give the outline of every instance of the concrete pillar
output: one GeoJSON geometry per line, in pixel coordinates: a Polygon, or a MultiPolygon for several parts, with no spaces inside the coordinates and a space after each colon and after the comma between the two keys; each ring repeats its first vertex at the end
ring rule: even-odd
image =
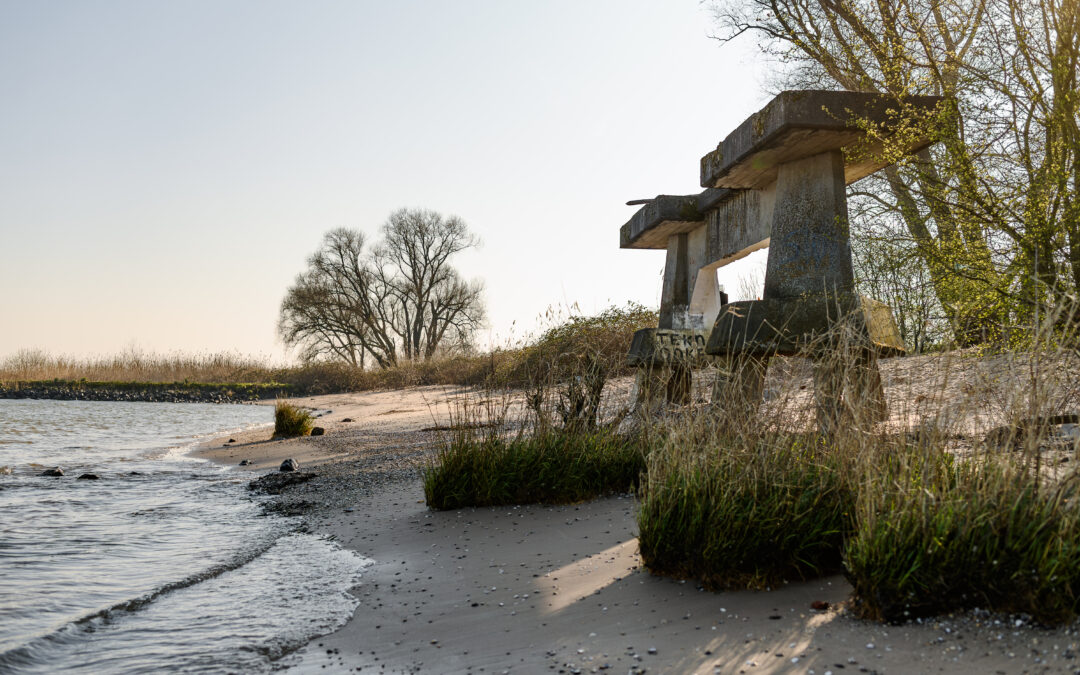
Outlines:
{"type": "Polygon", "coordinates": [[[738,353],[730,356],[727,360],[728,368],[720,371],[714,384],[710,404],[715,413],[735,423],[751,420],[762,400],[763,392],[769,357],[744,353],[738,353]]]}
{"type": "Polygon", "coordinates": [[[668,240],[667,256],[662,288],[659,321],[659,329],[678,329],[687,328],[690,297],[689,243],[687,233],[671,235],[668,240]]]}
{"type": "Polygon", "coordinates": [[[763,298],[795,298],[807,294],[832,296],[855,291],[849,238],[843,156],[838,149],[781,165],[778,170],[775,201],[772,211],[771,236],[763,298]]]}

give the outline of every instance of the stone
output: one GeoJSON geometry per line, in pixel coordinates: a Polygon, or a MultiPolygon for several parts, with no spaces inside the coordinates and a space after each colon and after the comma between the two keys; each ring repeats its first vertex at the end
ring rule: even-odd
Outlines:
{"type": "Polygon", "coordinates": [[[315,426],[311,429],[310,436],[320,436],[325,434],[325,429],[319,426],[315,426]]]}
{"type": "Polygon", "coordinates": [[[352,418],[346,417],[341,420],[342,423],[350,423],[354,421],[352,418]]]}
{"type": "Polygon", "coordinates": [[[253,462],[249,459],[244,459],[239,462],[239,466],[248,466],[253,464],[253,462]]]}
{"type": "Polygon", "coordinates": [[[93,473],[85,473],[78,476],[77,480],[100,480],[100,475],[93,473]]]}
{"type": "Polygon", "coordinates": [[[51,468],[41,472],[40,476],[53,477],[60,477],[65,475],[64,471],[61,467],[57,466],[58,467],[51,468]]]}
{"type": "Polygon", "coordinates": [[[299,463],[294,458],[290,458],[283,461],[279,467],[279,472],[294,472],[299,470],[299,463]]]}
{"type": "Polygon", "coordinates": [[[286,488],[309,481],[318,475],[310,472],[294,472],[284,473],[276,472],[274,473],[269,473],[249,482],[248,490],[262,492],[269,494],[279,494],[286,488]]]}

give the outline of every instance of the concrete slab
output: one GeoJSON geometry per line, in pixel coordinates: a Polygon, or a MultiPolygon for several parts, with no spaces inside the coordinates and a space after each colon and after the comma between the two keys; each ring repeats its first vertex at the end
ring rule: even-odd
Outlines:
{"type": "Polygon", "coordinates": [[[759,355],[807,355],[807,350],[832,347],[838,336],[837,330],[842,318],[850,321],[851,337],[860,342],[879,356],[891,356],[905,353],[905,348],[888,305],[864,296],[826,297],[817,295],[800,298],[770,299],[729,303],[724,307],[711,332],[705,352],[711,355],[726,355],[736,353],[759,355]]]}
{"type": "Polygon", "coordinates": [[[732,195],[732,191],[724,189],[708,189],[699,194],[679,196],[667,195],[659,195],[642,206],[627,223],[620,228],[620,247],[642,249],[666,249],[671,235],[689,232],[704,224],[707,213],[732,195]]]}
{"type": "MultiPolygon", "coordinates": [[[[782,92],[725,138],[714,151],[704,156],[700,163],[701,185],[708,188],[763,189],[775,181],[778,165],[818,154],[851,146],[865,137],[866,122],[881,128],[886,134],[900,123],[920,114],[929,116],[942,97],[921,96],[904,99],[903,112],[895,98],[873,93],[810,90],[782,92]]],[[[851,153],[845,164],[845,182],[849,184],[893,163],[899,154],[911,154],[927,146],[934,140],[925,132],[905,135],[902,147],[884,157],[880,143],[869,143],[857,153],[851,153]]]]}

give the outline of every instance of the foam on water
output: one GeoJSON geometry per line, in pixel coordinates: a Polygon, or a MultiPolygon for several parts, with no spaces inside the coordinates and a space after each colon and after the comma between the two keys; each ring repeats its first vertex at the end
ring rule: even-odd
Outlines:
{"type": "Polygon", "coordinates": [[[368,561],[319,537],[297,531],[296,520],[267,514],[245,488],[247,476],[185,456],[193,437],[267,423],[273,410],[254,406],[93,402],[0,401],[0,463],[13,467],[14,474],[0,476],[0,670],[16,672],[150,672],[165,669],[206,672],[249,672],[270,668],[273,659],[340,625],[351,615],[357,601],[347,593],[368,561]],[[41,466],[62,465],[69,474],[60,479],[39,477],[41,466]],[[83,470],[102,475],[101,481],[75,480],[83,470]]]}

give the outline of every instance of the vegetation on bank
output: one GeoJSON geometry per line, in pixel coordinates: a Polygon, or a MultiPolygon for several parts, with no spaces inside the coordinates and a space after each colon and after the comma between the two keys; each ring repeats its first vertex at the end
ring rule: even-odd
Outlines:
{"type": "Polygon", "coordinates": [[[656,325],[657,313],[632,303],[622,307],[613,307],[593,317],[571,316],[557,326],[526,342],[480,355],[449,354],[422,361],[402,361],[388,368],[367,369],[340,362],[315,361],[296,365],[275,364],[265,359],[230,353],[192,355],[184,354],[149,354],[134,350],[111,356],[77,358],[51,355],[43,351],[23,350],[0,360],[0,388],[17,386],[126,387],[224,387],[258,390],[262,399],[281,395],[296,396],[399,388],[427,385],[489,385],[493,387],[525,386],[551,363],[557,377],[568,377],[579,357],[575,355],[587,346],[613,372],[626,372],[625,357],[633,332],[639,328],[656,325]]]}
{"type": "Polygon", "coordinates": [[[99,400],[165,400],[241,402],[296,395],[295,386],[279,383],[240,383],[162,382],[38,380],[0,382],[0,398],[37,398],[99,400]]]}
{"type": "Polygon", "coordinates": [[[1038,623],[1051,624],[1073,620],[1080,612],[1080,506],[1077,502],[1077,473],[1057,484],[1041,485],[1037,475],[1021,461],[1008,457],[956,464],[947,453],[931,452],[897,456],[884,476],[866,482],[858,494],[854,531],[844,546],[847,575],[854,588],[855,611],[865,618],[895,622],[975,607],[1031,615],[1038,623]]]}
{"type": "Polygon", "coordinates": [[[851,528],[853,493],[843,484],[838,456],[814,436],[797,434],[755,438],[717,438],[715,444],[684,445],[679,434],[668,437],[663,448],[651,454],[638,508],[639,544],[644,565],[654,573],[681,578],[695,578],[709,589],[775,587],[786,579],[800,579],[842,571],[842,545],[851,528]]]}
{"type": "Polygon", "coordinates": [[[620,436],[609,430],[571,431],[551,429],[537,434],[505,438],[494,432],[479,437],[467,432],[458,432],[423,471],[425,495],[429,507],[441,510],[475,506],[539,503],[574,503],[604,495],[634,490],[645,467],[645,449],[636,439],[620,436]]]}
{"type": "Polygon", "coordinates": [[[309,411],[279,399],[275,405],[274,426],[274,438],[283,438],[305,436],[310,435],[313,427],[313,419],[309,411]]]}

